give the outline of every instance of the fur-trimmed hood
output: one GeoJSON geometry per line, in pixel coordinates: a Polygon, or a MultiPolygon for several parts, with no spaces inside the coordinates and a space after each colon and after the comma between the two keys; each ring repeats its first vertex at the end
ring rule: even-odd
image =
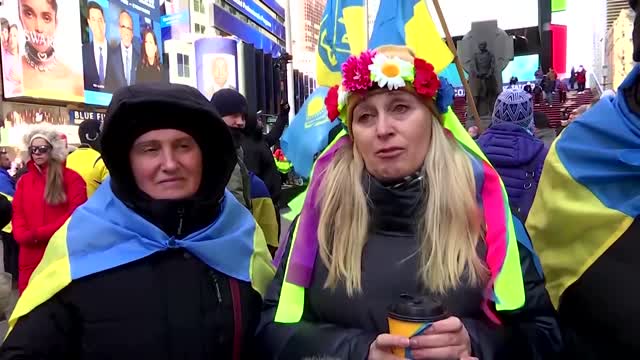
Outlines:
{"type": "Polygon", "coordinates": [[[52,146],[51,157],[52,159],[61,163],[65,162],[68,152],[65,141],[62,137],[62,133],[58,132],[52,125],[34,125],[29,128],[23,137],[23,146],[21,156],[25,162],[31,159],[29,151],[30,142],[36,135],[40,135],[52,146]]]}

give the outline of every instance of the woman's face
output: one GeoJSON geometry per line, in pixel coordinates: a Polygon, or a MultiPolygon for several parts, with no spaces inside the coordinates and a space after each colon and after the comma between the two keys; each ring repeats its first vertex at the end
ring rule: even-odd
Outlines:
{"type": "Polygon", "coordinates": [[[51,145],[45,140],[41,138],[36,138],[31,142],[29,150],[31,155],[31,159],[33,160],[36,165],[41,166],[47,163],[50,159],[51,145]]]}
{"type": "Polygon", "coordinates": [[[130,161],[134,177],[138,188],[154,199],[184,199],[193,196],[199,189],[202,177],[202,154],[198,145],[191,136],[181,131],[170,129],[163,129],[148,132],[139,137],[134,143],[130,153],[130,161]]]}
{"type": "Polygon", "coordinates": [[[18,31],[16,27],[11,27],[8,41],[9,47],[11,51],[14,55],[18,53],[18,44],[19,46],[18,39],[18,31]]]}
{"type": "Polygon", "coordinates": [[[384,91],[372,95],[363,100],[354,108],[352,118],[352,134],[355,147],[362,157],[368,172],[377,179],[381,181],[390,181],[401,179],[414,173],[422,167],[431,142],[432,115],[426,105],[414,95],[404,91],[384,91]]]}
{"type": "Polygon", "coordinates": [[[147,33],[144,40],[145,42],[146,57],[147,56],[149,63],[149,64],[154,65],[156,55],[157,51],[157,46],[154,39],[152,34],[151,33],[147,33]]]}
{"type": "Polygon", "coordinates": [[[38,52],[46,52],[52,46],[57,24],[57,18],[56,13],[47,0],[20,0],[20,18],[24,29],[27,42],[31,43],[38,52]]]}

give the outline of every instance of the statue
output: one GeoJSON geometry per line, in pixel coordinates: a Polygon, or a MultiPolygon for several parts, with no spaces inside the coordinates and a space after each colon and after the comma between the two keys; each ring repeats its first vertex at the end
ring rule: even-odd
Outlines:
{"type": "Polygon", "coordinates": [[[483,41],[478,46],[479,52],[476,52],[473,56],[473,68],[472,75],[476,80],[475,85],[474,99],[478,105],[487,102],[489,105],[494,103],[500,91],[497,85],[495,74],[495,57],[487,48],[487,42],[483,41]]]}
{"type": "Polygon", "coordinates": [[[497,21],[476,22],[472,23],[471,31],[464,36],[462,40],[458,41],[458,55],[465,70],[469,75],[469,80],[472,94],[481,118],[481,124],[484,130],[490,123],[494,105],[503,85],[502,72],[513,58],[514,54],[513,39],[505,32],[497,27],[497,21]]]}

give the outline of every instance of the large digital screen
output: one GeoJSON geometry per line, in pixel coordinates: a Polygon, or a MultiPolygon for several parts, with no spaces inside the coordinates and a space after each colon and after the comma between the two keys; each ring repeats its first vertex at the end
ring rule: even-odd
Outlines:
{"type": "Polygon", "coordinates": [[[205,38],[197,40],[194,44],[195,48],[197,86],[202,94],[209,98],[217,91],[226,88],[238,89],[237,72],[237,44],[236,40],[225,38],[205,38]]]}
{"type": "Polygon", "coordinates": [[[118,88],[142,82],[168,81],[168,73],[162,63],[162,47],[160,23],[160,10],[158,0],[81,0],[81,10],[83,39],[82,46],[82,55],[84,74],[85,101],[87,104],[106,105],[110,102],[112,93],[118,88]]]}
{"type": "MultiPolygon", "coordinates": [[[[538,26],[539,21],[538,16],[538,0],[447,0],[439,2],[449,29],[452,36],[460,36],[468,33],[471,29],[471,24],[475,22],[493,20],[497,20],[499,28],[505,30],[538,26]]],[[[443,37],[444,33],[437,18],[437,14],[431,1],[427,1],[430,7],[430,11],[443,37]]]]}
{"type": "Polygon", "coordinates": [[[35,0],[6,0],[0,9],[3,24],[1,41],[4,94],[7,98],[27,96],[37,98],[76,102],[84,102],[82,51],[79,45],[81,41],[78,6],[77,1],[35,0]]]}
{"type": "MultiPolygon", "coordinates": [[[[526,55],[522,56],[516,56],[507,66],[502,72],[502,80],[505,85],[509,83],[510,79],[514,76],[518,78],[519,84],[522,84],[535,81],[535,71],[540,67],[539,55],[526,55]]],[[[464,96],[464,91],[462,83],[458,74],[456,66],[452,63],[439,74],[448,80],[456,90],[456,96],[464,96]]],[[[468,78],[468,73],[464,75],[468,78]]]]}
{"type": "Polygon", "coordinates": [[[160,23],[161,11],[158,0],[82,0],[78,1],[64,0],[7,0],[0,8],[0,21],[3,25],[1,43],[2,53],[4,96],[8,98],[24,97],[101,105],[108,105],[115,90],[123,86],[148,81],[168,81],[168,74],[162,63],[162,47],[160,23]]]}

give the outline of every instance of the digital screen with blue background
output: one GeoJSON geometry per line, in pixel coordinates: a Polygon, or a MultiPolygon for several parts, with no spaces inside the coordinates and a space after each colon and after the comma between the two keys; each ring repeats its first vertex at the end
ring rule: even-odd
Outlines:
{"type": "MultiPolygon", "coordinates": [[[[508,85],[510,79],[514,76],[518,78],[518,85],[523,86],[529,82],[533,83],[535,80],[535,71],[540,67],[539,55],[535,54],[536,55],[530,55],[516,56],[507,66],[502,73],[502,77],[504,86],[508,85]]],[[[452,63],[439,74],[445,78],[454,86],[456,96],[465,96],[464,89],[456,68],[455,64],[452,63]]],[[[467,79],[469,75],[465,73],[467,79]]]]}

